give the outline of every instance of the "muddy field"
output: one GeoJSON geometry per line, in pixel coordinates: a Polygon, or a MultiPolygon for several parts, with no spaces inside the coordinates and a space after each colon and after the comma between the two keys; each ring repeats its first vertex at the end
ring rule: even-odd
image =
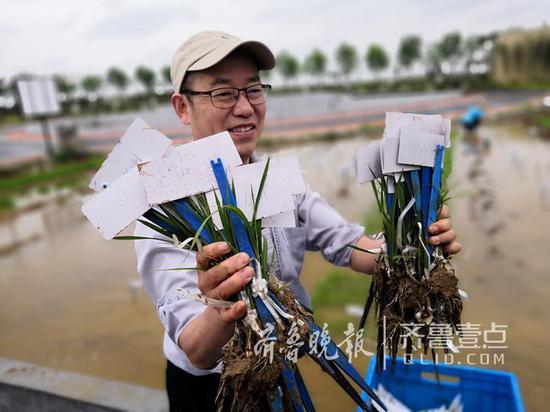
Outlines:
{"type": "MultiPolygon", "coordinates": [[[[61,200],[49,200],[45,206],[21,215],[16,220],[0,223],[0,356],[19,359],[51,367],[161,388],[163,384],[162,328],[152,305],[140,285],[132,244],[124,242],[106,242],[79,213],[82,195],[67,192],[61,200]]],[[[489,329],[492,323],[507,325],[506,348],[497,352],[504,354],[504,364],[485,366],[512,371],[518,374],[523,395],[529,410],[543,410],[546,404],[544,389],[550,386],[547,370],[550,362],[545,358],[547,317],[550,307],[549,262],[547,234],[550,224],[550,143],[530,135],[525,128],[500,128],[482,127],[476,135],[464,136],[455,146],[451,189],[454,196],[450,204],[454,222],[465,251],[454,260],[461,286],[468,294],[463,320],[489,329]]],[[[361,187],[354,184],[349,160],[362,141],[356,139],[335,143],[306,145],[283,150],[297,153],[309,184],[323,195],[349,220],[361,221],[373,206],[370,186],[361,187]]],[[[304,374],[319,410],[354,410],[351,401],[310,362],[303,363],[304,374]]],[[[314,291],[319,280],[332,269],[318,254],[308,254],[303,277],[307,290],[314,291]]],[[[357,360],[357,366],[363,371],[369,359],[357,360]]],[[[340,316],[345,316],[342,309],[333,309],[340,316]]]]}

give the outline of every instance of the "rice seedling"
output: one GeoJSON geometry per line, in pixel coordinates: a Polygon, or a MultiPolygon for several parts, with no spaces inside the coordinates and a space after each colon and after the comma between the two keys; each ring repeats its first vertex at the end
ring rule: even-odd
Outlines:
{"type": "MultiPolygon", "coordinates": [[[[380,370],[385,364],[386,352],[394,359],[402,349],[408,357],[415,350],[422,350],[425,354],[430,350],[433,356],[436,349],[455,350],[451,341],[437,332],[437,328],[448,327],[452,333],[458,333],[462,308],[462,300],[457,278],[449,256],[445,255],[439,246],[433,248],[428,242],[427,228],[436,221],[438,212],[450,195],[442,181],[442,164],[445,147],[439,144],[435,146],[435,158],[431,167],[423,166],[410,170],[403,168],[396,178],[394,174],[383,176],[381,170],[369,170],[372,189],[382,221],[383,231],[379,236],[384,239],[373,276],[373,281],[366,300],[363,315],[359,323],[359,330],[364,327],[369,312],[375,310],[377,317],[377,365],[380,370]]],[[[351,246],[366,253],[373,252],[351,246]]],[[[405,117],[409,114],[397,114],[405,117]]]]}

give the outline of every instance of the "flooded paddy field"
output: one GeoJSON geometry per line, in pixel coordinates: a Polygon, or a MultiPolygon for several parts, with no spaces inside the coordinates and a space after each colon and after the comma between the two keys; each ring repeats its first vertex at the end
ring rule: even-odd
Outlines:
{"type": "MultiPolygon", "coordinates": [[[[159,388],[163,388],[162,328],[152,304],[140,285],[133,248],[131,242],[105,241],[79,213],[84,194],[74,191],[40,196],[40,205],[0,223],[0,356],[23,360],[46,366],[159,388]]],[[[504,364],[472,365],[508,370],[518,375],[523,396],[528,410],[545,410],[545,388],[550,387],[549,366],[545,351],[550,297],[548,232],[550,228],[550,143],[529,134],[525,128],[503,128],[488,126],[480,128],[477,134],[460,137],[454,149],[453,172],[449,185],[454,196],[450,204],[454,224],[465,249],[454,261],[461,287],[470,296],[465,305],[463,321],[481,325],[482,329],[490,329],[492,322],[506,326],[506,348],[498,351],[504,355],[504,364]]],[[[279,152],[297,153],[309,185],[321,194],[349,220],[363,222],[374,206],[370,186],[357,186],[354,182],[351,160],[356,149],[364,142],[360,139],[327,143],[317,143],[286,148],[279,152]]],[[[353,410],[352,402],[313,363],[301,361],[314,400],[319,410],[353,410]]],[[[319,254],[309,253],[304,267],[303,282],[312,294],[332,268],[319,254]]],[[[344,313],[343,308],[330,308],[339,318],[346,316],[355,323],[357,319],[344,313]]],[[[365,370],[368,359],[362,358],[355,363],[360,370],[365,370]]],[[[326,320],[332,316],[325,308],[315,308],[326,320]]]]}

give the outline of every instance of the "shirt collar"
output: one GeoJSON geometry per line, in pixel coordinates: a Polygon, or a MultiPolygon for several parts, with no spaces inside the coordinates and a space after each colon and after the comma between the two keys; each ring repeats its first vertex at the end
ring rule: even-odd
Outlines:
{"type": "Polygon", "coordinates": [[[263,160],[264,160],[264,156],[263,156],[259,154],[255,151],[250,155],[249,161],[250,163],[254,163],[259,162],[263,160]]]}

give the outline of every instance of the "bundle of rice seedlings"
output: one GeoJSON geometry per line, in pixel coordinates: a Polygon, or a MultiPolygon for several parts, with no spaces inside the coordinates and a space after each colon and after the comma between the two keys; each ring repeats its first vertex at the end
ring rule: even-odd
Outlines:
{"type": "MultiPolygon", "coordinates": [[[[252,189],[253,209],[251,220],[237,204],[235,186],[229,183],[221,158],[209,161],[220,195],[215,195],[216,211],[212,212],[205,192],[200,192],[175,200],[156,202],[155,208],[145,194],[141,176],[154,180],[153,190],[171,191],[171,188],[159,188],[164,177],[170,182],[174,181],[181,146],[177,155],[159,161],[161,171],[154,176],[145,164],[143,171],[133,167],[83,206],[83,212],[105,237],[123,240],[157,240],[177,248],[200,252],[204,245],[221,241],[229,245],[231,252],[221,258],[211,260],[210,265],[215,265],[235,254],[245,252],[249,255],[255,274],[252,280],[240,293],[228,300],[213,299],[201,294],[193,295],[182,289],[175,293],[176,299],[195,299],[209,306],[228,307],[238,300],[243,300],[247,306],[247,314],[236,323],[234,335],[222,350],[222,368],[221,381],[216,401],[219,411],[253,411],[259,408],[261,399],[265,399],[272,411],[314,411],[314,406],[296,364],[298,357],[307,354],[344,389],[363,410],[373,409],[356,390],[353,382],[371,397],[372,406],[378,410],[385,410],[378,397],[348,361],[347,357],[328,335],[327,331],[315,324],[311,312],[299,302],[286,285],[270,273],[270,260],[268,254],[267,240],[262,236],[262,221],[256,216],[271,161],[266,162],[255,197],[252,189]],[[135,218],[161,236],[156,237],[114,236],[135,218]],[[214,213],[219,214],[219,223],[213,221],[214,213]]],[[[111,156],[93,180],[99,182],[122,170],[116,156],[111,156]]],[[[186,166],[184,175],[177,175],[177,184],[182,179],[194,180],[193,170],[186,166]]],[[[223,137],[218,136],[216,141],[203,139],[197,142],[195,147],[204,148],[204,144],[217,145],[223,137]]],[[[140,127],[133,138],[137,139],[151,128],[138,122],[132,127],[140,127]]],[[[165,150],[157,150],[158,159],[165,150]]],[[[205,170],[196,171],[204,178],[205,170]]],[[[157,268],[177,270],[189,268],[157,268]]],[[[231,142],[228,134],[224,144],[231,142]]]]}
{"type": "MultiPolygon", "coordinates": [[[[216,401],[219,411],[252,411],[257,410],[263,396],[274,411],[313,411],[314,407],[296,364],[297,357],[306,353],[346,391],[359,406],[365,410],[371,409],[352,385],[348,379],[360,386],[372,399],[372,403],[379,410],[384,410],[381,402],[325,331],[315,324],[311,313],[294,296],[285,284],[270,274],[270,264],[267,253],[267,242],[261,232],[261,221],[255,218],[257,209],[269,167],[268,159],[254,206],[253,218],[249,221],[236,204],[234,189],[229,184],[221,161],[219,158],[212,166],[221,194],[221,199],[216,196],[217,210],[220,216],[222,230],[218,230],[213,221],[206,197],[202,194],[161,205],[162,213],[152,209],[145,214],[146,220],[139,220],[167,238],[188,239],[186,247],[199,252],[202,245],[219,241],[227,242],[233,252],[223,258],[244,251],[250,256],[256,275],[240,294],[228,302],[205,298],[204,303],[220,306],[228,306],[238,299],[244,300],[248,308],[246,316],[236,323],[235,334],[223,349],[221,381],[216,401]],[[288,338],[291,333],[295,334],[298,345],[288,346],[288,338]],[[266,342],[269,349],[264,351],[266,342]]],[[[124,236],[117,239],[144,239],[132,236],[124,236]]],[[[220,260],[212,260],[212,265],[219,264],[220,260]]]]}
{"type": "MultiPolygon", "coordinates": [[[[442,181],[442,169],[445,146],[450,147],[450,140],[445,145],[445,130],[441,130],[440,141],[422,130],[423,115],[392,113],[386,116],[386,129],[384,139],[367,150],[371,154],[358,155],[358,160],[370,159],[370,163],[357,166],[368,168],[368,176],[365,180],[370,180],[379,212],[382,218],[384,243],[379,251],[369,251],[354,247],[368,253],[379,253],[376,267],[359,328],[363,328],[374,303],[377,319],[377,347],[378,367],[382,368],[385,363],[384,355],[388,352],[394,360],[401,347],[409,357],[414,350],[430,351],[435,359],[435,349],[456,350],[450,340],[439,332],[443,324],[448,326],[453,333],[458,333],[462,308],[462,296],[450,257],[444,254],[439,246],[434,248],[429,245],[427,229],[436,220],[438,212],[447,199],[448,194],[442,181]],[[424,148],[432,153],[431,167],[409,158],[408,163],[398,160],[408,158],[400,149],[416,144],[416,151],[424,148]],[[393,155],[396,159],[392,163],[402,169],[394,174],[391,168],[383,170],[393,155]],[[386,139],[399,139],[399,145],[383,147],[386,139]],[[414,125],[415,133],[403,132],[409,126],[408,121],[414,125]],[[388,120],[399,118],[398,127],[388,124],[388,120]],[[422,141],[424,138],[433,140],[431,146],[422,141]],[[395,153],[387,153],[389,147],[395,147],[395,153]],[[421,140],[413,141],[403,141],[414,137],[421,140]],[[413,336],[411,330],[416,332],[413,336]]],[[[445,126],[437,119],[428,119],[431,133],[436,126],[445,126]]],[[[450,126],[447,122],[447,132],[450,133],[450,126]]]]}
{"type": "MultiPolygon", "coordinates": [[[[352,385],[348,379],[360,386],[372,399],[372,403],[379,410],[384,410],[382,403],[349,362],[344,354],[326,333],[314,322],[311,312],[298,301],[285,284],[270,274],[270,264],[267,253],[267,242],[261,232],[261,221],[255,217],[269,167],[269,158],[264,169],[257,197],[254,201],[254,213],[250,222],[236,204],[234,189],[229,185],[222,162],[219,158],[212,166],[222,198],[216,197],[217,208],[222,226],[220,231],[214,224],[206,197],[202,194],[159,205],[160,211],[151,208],[139,221],[161,234],[167,243],[176,238],[176,244],[199,253],[202,246],[213,242],[224,241],[230,246],[231,251],[224,259],[243,251],[250,256],[256,275],[240,294],[228,302],[199,296],[204,303],[222,307],[229,306],[238,299],[244,300],[248,308],[246,316],[236,323],[235,334],[223,349],[221,381],[216,401],[219,411],[253,411],[258,409],[262,396],[274,411],[313,411],[314,407],[296,364],[296,359],[306,353],[346,391],[359,406],[365,410],[371,409],[352,385]],[[288,346],[288,338],[291,333],[295,334],[298,345],[288,346]],[[269,349],[264,351],[266,342],[269,349]]],[[[152,239],[133,236],[119,236],[115,239],[128,240],[152,239]]],[[[221,263],[220,259],[211,261],[212,266],[221,263]]],[[[183,293],[180,298],[190,298],[183,293]]]]}

